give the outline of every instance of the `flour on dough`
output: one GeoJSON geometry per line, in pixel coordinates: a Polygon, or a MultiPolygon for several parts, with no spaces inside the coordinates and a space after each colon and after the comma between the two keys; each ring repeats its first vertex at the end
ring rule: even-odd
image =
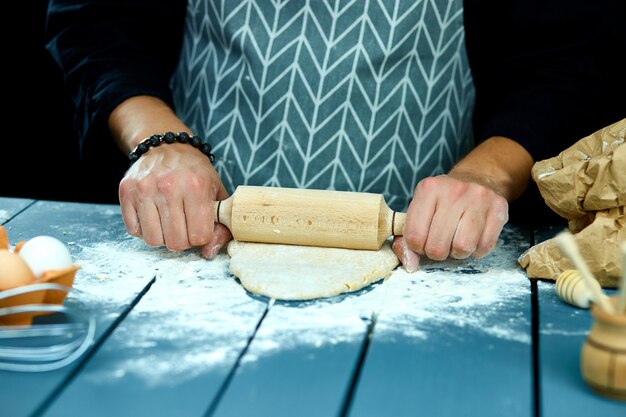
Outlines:
{"type": "Polygon", "coordinates": [[[229,244],[227,250],[230,257],[230,269],[248,291],[279,300],[302,300],[334,296],[342,293],[356,291],[391,274],[399,262],[387,240],[379,251],[270,244],[242,242],[233,240],[229,244]]]}

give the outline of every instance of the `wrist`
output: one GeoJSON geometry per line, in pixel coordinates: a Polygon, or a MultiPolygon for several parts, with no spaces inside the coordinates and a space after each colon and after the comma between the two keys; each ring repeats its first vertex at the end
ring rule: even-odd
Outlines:
{"type": "Polygon", "coordinates": [[[504,197],[510,202],[514,200],[522,194],[527,187],[531,177],[531,170],[534,162],[530,154],[519,143],[504,137],[492,137],[483,142],[475,148],[452,168],[448,175],[461,179],[478,183],[493,190],[504,197]]]}
{"type": "Polygon", "coordinates": [[[128,155],[131,165],[135,163],[138,159],[152,148],[164,145],[168,145],[177,143],[182,144],[187,144],[201,151],[204,155],[208,157],[212,164],[214,161],[214,156],[211,152],[211,145],[202,141],[202,139],[197,136],[192,136],[185,132],[174,133],[172,132],[166,132],[162,134],[154,134],[140,141],[136,147],[128,155]]]}
{"type": "Polygon", "coordinates": [[[192,137],[192,131],[180,120],[166,103],[156,97],[146,96],[135,96],[124,101],[113,110],[108,121],[109,129],[119,148],[127,155],[138,146],[140,142],[155,133],[174,132],[185,132],[192,137]]]}
{"type": "Polygon", "coordinates": [[[447,175],[448,176],[462,181],[475,183],[492,190],[499,195],[509,200],[506,189],[507,189],[506,184],[508,182],[499,175],[492,173],[488,174],[484,172],[477,172],[471,169],[463,167],[459,168],[455,166],[447,175]]]}

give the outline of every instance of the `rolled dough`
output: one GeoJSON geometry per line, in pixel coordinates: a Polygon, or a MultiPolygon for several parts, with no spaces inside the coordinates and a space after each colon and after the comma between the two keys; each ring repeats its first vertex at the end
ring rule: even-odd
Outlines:
{"type": "Polygon", "coordinates": [[[379,251],[331,248],[242,242],[232,240],[226,249],[230,257],[230,269],[248,291],[279,300],[304,300],[338,295],[342,293],[356,291],[391,274],[399,262],[387,240],[379,251]]]}

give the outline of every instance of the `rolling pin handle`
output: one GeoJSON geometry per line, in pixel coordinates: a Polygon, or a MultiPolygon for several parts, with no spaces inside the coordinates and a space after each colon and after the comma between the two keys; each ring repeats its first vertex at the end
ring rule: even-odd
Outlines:
{"type": "Polygon", "coordinates": [[[220,223],[226,226],[231,229],[232,203],[233,197],[231,196],[225,200],[217,201],[213,201],[213,219],[215,223],[220,223]]]}
{"type": "Polygon", "coordinates": [[[219,223],[220,223],[220,206],[222,201],[218,201],[217,204],[217,206],[214,213],[214,222],[219,223]]]}
{"type": "Polygon", "coordinates": [[[406,213],[398,212],[393,211],[392,226],[392,235],[395,236],[399,236],[403,235],[405,222],[406,218],[406,213]]]}

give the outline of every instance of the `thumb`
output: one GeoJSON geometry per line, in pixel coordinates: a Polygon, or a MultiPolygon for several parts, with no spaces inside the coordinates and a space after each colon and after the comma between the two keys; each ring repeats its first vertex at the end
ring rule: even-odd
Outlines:
{"type": "Polygon", "coordinates": [[[201,256],[207,259],[211,259],[215,258],[222,248],[232,239],[232,235],[229,229],[225,226],[216,222],[214,225],[214,229],[212,238],[210,242],[201,248],[201,256]]]}
{"type": "MultiPolygon", "coordinates": [[[[214,228],[212,237],[210,242],[201,247],[201,256],[207,259],[214,259],[220,251],[233,237],[227,226],[219,223],[214,223],[214,228]]],[[[214,199],[217,201],[221,201],[227,199],[229,195],[222,182],[218,179],[218,187],[214,199]]],[[[217,177],[217,173],[214,170],[214,172],[217,177]]]]}
{"type": "Polygon", "coordinates": [[[419,268],[419,255],[409,249],[403,236],[395,236],[392,245],[392,249],[402,264],[405,270],[410,273],[416,272],[419,268]]]}

